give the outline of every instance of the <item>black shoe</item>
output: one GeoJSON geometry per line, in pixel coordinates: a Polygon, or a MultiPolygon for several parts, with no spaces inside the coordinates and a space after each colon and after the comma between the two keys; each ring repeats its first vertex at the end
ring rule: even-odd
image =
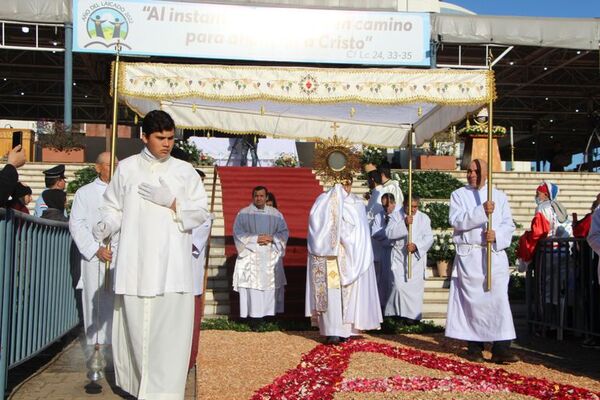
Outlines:
{"type": "Polygon", "coordinates": [[[520,358],[516,355],[510,351],[501,351],[503,352],[498,352],[493,354],[491,360],[491,362],[499,364],[508,364],[518,362],[520,361],[520,358]]]}
{"type": "Polygon", "coordinates": [[[327,344],[334,345],[340,344],[341,340],[341,338],[337,336],[327,336],[326,339],[325,343],[327,344]]]}
{"type": "Polygon", "coordinates": [[[465,354],[464,358],[472,362],[482,363],[485,362],[482,351],[473,349],[469,349],[465,354]]]}

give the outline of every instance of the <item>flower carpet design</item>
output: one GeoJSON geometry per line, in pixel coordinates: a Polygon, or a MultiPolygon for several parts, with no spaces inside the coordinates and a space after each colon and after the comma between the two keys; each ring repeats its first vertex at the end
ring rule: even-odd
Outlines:
{"type": "Polygon", "coordinates": [[[299,399],[309,399],[320,400],[333,399],[336,393],[441,392],[487,394],[513,393],[540,399],[600,399],[600,393],[566,384],[552,382],[538,377],[525,376],[507,371],[501,368],[491,368],[484,365],[457,360],[411,348],[398,347],[366,340],[353,340],[338,346],[319,345],[303,356],[299,365],[255,392],[252,400],[299,399]],[[448,376],[393,376],[385,378],[344,378],[344,373],[348,368],[352,354],[367,353],[376,353],[428,369],[450,373],[448,376]]]}

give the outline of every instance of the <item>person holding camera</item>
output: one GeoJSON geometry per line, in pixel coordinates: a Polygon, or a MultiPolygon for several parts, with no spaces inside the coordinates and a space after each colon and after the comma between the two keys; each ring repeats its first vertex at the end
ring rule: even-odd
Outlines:
{"type": "Polygon", "coordinates": [[[21,145],[16,145],[8,154],[8,162],[0,172],[0,207],[5,207],[9,198],[13,193],[17,185],[18,179],[18,174],[17,169],[24,165],[26,163],[25,152],[21,145]]]}

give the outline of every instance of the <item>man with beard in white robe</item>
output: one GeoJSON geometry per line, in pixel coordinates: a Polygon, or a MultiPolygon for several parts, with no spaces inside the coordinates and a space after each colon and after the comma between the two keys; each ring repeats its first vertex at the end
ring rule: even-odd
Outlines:
{"type": "Polygon", "coordinates": [[[369,226],[363,200],[351,192],[351,181],[342,186],[338,184],[317,198],[310,212],[307,243],[308,247],[308,256],[305,310],[307,316],[317,320],[321,335],[326,337],[326,343],[336,344],[347,340],[350,336],[359,334],[361,330],[380,329],[382,317],[374,268],[369,226]]]}
{"type": "Polygon", "coordinates": [[[484,361],[483,354],[484,342],[493,342],[492,353],[492,362],[501,363],[512,363],[520,359],[510,351],[511,340],[516,338],[514,325],[508,297],[509,269],[508,258],[504,250],[510,246],[515,228],[506,195],[501,191],[493,189],[492,200],[488,202],[486,181],[488,165],[485,161],[477,159],[470,163],[467,172],[467,185],[453,192],[450,201],[449,223],[454,228],[453,239],[456,246],[456,255],[453,265],[445,335],[449,337],[468,341],[467,358],[478,363],[484,361]],[[492,286],[490,291],[486,291],[486,242],[492,243],[492,286]],[[492,214],[492,228],[487,227],[488,214],[492,214]]]}
{"type": "Polygon", "coordinates": [[[204,223],[208,217],[206,194],[201,179],[189,163],[170,157],[174,142],[175,121],[164,111],[154,110],[144,117],[142,139],[145,145],[143,151],[120,162],[104,195],[102,222],[94,227],[93,234],[98,241],[119,232],[119,251],[116,258],[115,273],[115,306],[112,341],[116,384],[124,390],[140,399],[161,399],[176,400],[184,398],[186,380],[191,349],[194,307],[192,264],[192,229],[204,223]]]}
{"type": "Polygon", "coordinates": [[[384,316],[399,316],[406,324],[412,324],[422,319],[425,269],[427,262],[427,253],[433,243],[433,235],[429,217],[418,210],[420,199],[416,196],[412,197],[411,216],[407,215],[408,202],[405,198],[404,207],[397,207],[392,194],[388,193],[382,196],[382,203],[385,211],[378,215],[374,231],[374,236],[389,244],[390,252],[390,267],[393,278],[390,285],[389,295],[385,302],[384,316]],[[408,275],[408,252],[412,257],[412,271],[410,279],[408,275]],[[412,223],[412,242],[407,244],[408,232],[407,226],[412,223]]]}
{"type": "Polygon", "coordinates": [[[289,233],[283,215],[276,209],[266,205],[268,190],[262,186],[257,186],[252,190],[253,203],[239,211],[234,223],[233,234],[238,254],[233,275],[233,289],[239,293],[241,318],[248,318],[252,329],[257,329],[264,316],[273,316],[277,313],[282,313],[284,306],[284,288],[286,281],[282,260],[284,256],[289,233]]]}
{"type": "Polygon", "coordinates": [[[92,229],[101,219],[101,210],[103,203],[103,195],[110,179],[110,152],[102,152],[96,159],[95,167],[98,177],[92,182],[83,186],[76,191],[73,202],[69,222],[69,230],[81,255],[81,273],[77,288],[82,290],[83,324],[87,351],[91,352],[91,348],[96,342],[102,346],[110,345],[111,341],[114,295],[112,287],[104,288],[105,270],[105,262],[111,262],[109,281],[113,281],[114,266],[113,261],[119,236],[115,235],[111,239],[111,249],[109,250],[106,245],[95,240],[92,234],[92,229]]]}

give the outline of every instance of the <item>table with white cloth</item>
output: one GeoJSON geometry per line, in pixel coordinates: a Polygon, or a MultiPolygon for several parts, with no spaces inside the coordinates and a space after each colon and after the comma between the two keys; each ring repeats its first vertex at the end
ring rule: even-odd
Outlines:
{"type": "MultiPolygon", "coordinates": [[[[218,138],[196,137],[191,137],[187,140],[205,154],[210,156],[215,159],[215,164],[219,166],[239,166],[241,158],[241,142],[244,138],[218,138]],[[235,147],[232,154],[232,149],[235,145],[235,147]],[[229,159],[231,153],[231,159],[229,159]]],[[[280,139],[262,138],[258,140],[257,149],[257,153],[259,161],[258,165],[264,167],[273,166],[276,159],[280,157],[283,153],[290,154],[298,159],[298,155],[295,142],[294,140],[286,139],[280,139]]],[[[247,156],[248,164],[251,165],[251,157],[250,152],[247,156]]]]}

